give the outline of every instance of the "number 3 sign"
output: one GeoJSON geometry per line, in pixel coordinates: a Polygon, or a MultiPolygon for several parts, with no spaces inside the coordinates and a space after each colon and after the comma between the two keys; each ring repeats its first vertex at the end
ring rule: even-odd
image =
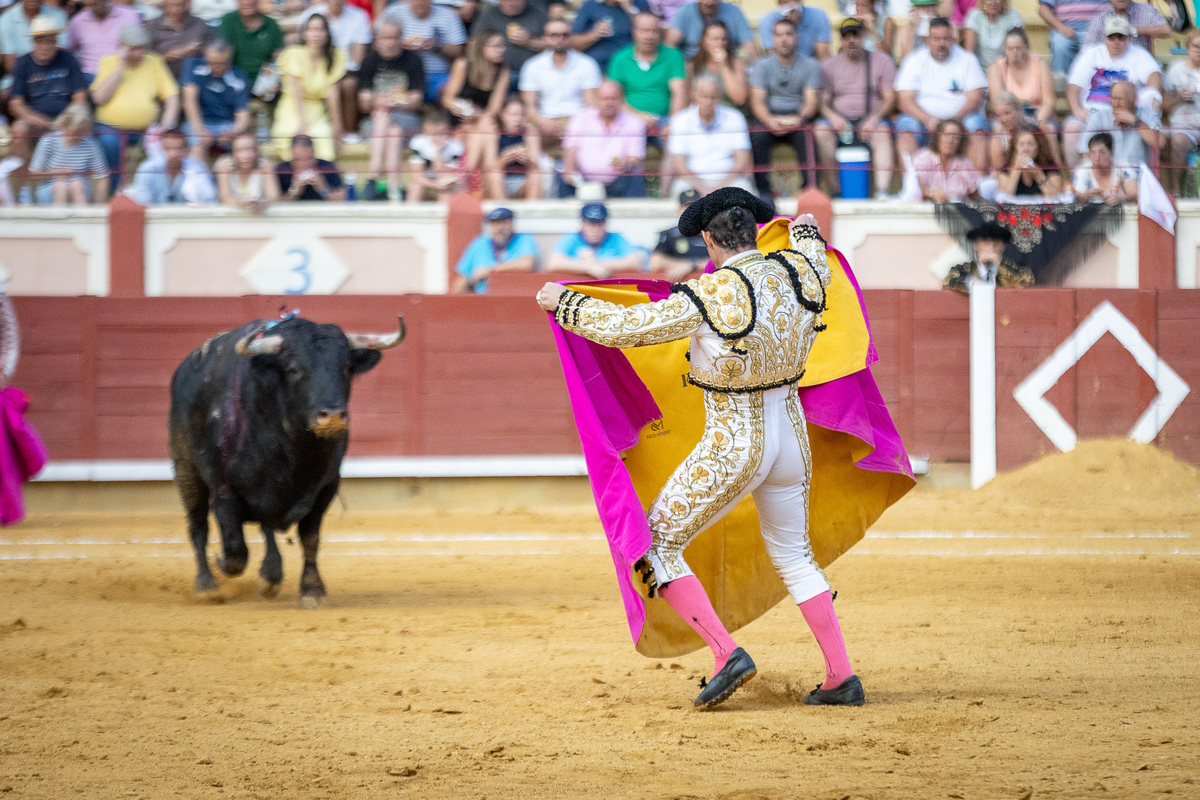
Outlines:
{"type": "Polygon", "coordinates": [[[291,235],[284,233],[266,244],[241,270],[241,274],[258,294],[333,294],[344,282],[350,274],[344,263],[322,239],[306,234],[291,235]]]}

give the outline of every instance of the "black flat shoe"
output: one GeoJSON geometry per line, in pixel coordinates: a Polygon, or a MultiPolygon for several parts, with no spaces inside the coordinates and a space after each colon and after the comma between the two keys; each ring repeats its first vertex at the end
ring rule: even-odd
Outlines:
{"type": "Polygon", "coordinates": [[[804,697],[804,703],[808,705],[827,705],[862,706],[865,702],[865,694],[860,680],[856,675],[852,675],[835,688],[825,690],[818,687],[804,697]]]}
{"type": "Polygon", "coordinates": [[[753,660],[740,646],[731,655],[724,667],[710,681],[701,680],[702,691],[694,701],[694,706],[701,709],[711,708],[725,701],[743,684],[754,676],[757,670],[753,660]]]}

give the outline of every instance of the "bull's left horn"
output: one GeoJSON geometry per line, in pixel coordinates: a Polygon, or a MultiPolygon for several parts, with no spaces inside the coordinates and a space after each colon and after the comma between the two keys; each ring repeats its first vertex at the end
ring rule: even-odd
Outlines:
{"type": "Polygon", "coordinates": [[[252,356],[266,354],[278,354],[282,348],[283,340],[282,336],[260,336],[261,331],[256,331],[236,341],[234,349],[236,353],[243,356],[252,356]]]}
{"type": "Polygon", "coordinates": [[[398,330],[391,334],[367,334],[347,333],[346,337],[351,349],[365,348],[379,350],[383,350],[393,348],[403,341],[406,336],[407,330],[403,315],[398,315],[398,330]]]}

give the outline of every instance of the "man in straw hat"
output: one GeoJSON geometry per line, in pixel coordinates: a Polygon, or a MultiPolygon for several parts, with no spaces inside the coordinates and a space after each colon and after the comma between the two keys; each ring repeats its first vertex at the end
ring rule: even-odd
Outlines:
{"type": "Polygon", "coordinates": [[[39,138],[51,130],[55,120],[71,105],[86,103],[87,84],[76,58],[58,45],[64,26],[55,15],[36,16],[28,27],[32,50],[17,58],[13,67],[10,107],[14,118],[11,154],[25,162],[11,174],[14,194],[19,194],[28,176],[28,164],[39,138]]]}
{"type": "Polygon", "coordinates": [[[17,59],[32,51],[31,31],[34,21],[40,17],[45,18],[47,22],[43,22],[42,28],[58,28],[58,45],[65,47],[67,43],[65,32],[67,21],[66,15],[61,9],[46,5],[39,0],[19,0],[0,12],[0,52],[3,56],[0,63],[4,77],[0,79],[0,89],[11,87],[13,70],[17,59]]]}
{"type": "Polygon", "coordinates": [[[693,705],[704,710],[723,702],[756,673],[755,661],[731,638],[705,590],[683,556],[688,544],[751,493],[757,510],[763,542],[775,570],[800,607],[824,654],[827,680],[804,698],[807,704],[862,705],[863,687],[849,664],[827,579],[814,558],[807,531],[812,459],[805,418],[796,390],[818,331],[824,330],[825,291],[831,279],[825,244],[812,216],[803,215],[789,226],[790,248],[765,256],[757,250],[758,225],[772,220],[771,206],[743,189],[724,187],[687,206],[677,225],[682,236],[702,235],[716,270],[695,280],[675,285],[665,300],[628,306],[609,303],[549,282],[538,292],[537,301],[563,328],[602,345],[625,348],[689,338],[689,383],[702,389],[706,424],[698,444],[675,470],[646,512],[653,543],[635,567],[649,596],[660,596],[710,647],[716,664],[693,705]]]}

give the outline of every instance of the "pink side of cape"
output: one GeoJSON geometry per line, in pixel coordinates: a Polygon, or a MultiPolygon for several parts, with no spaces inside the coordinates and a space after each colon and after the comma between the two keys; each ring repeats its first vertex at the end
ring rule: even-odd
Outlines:
{"type": "Polygon", "coordinates": [[[0,526],[20,522],[25,517],[21,484],[36,475],[45,465],[47,456],[45,448],[35,429],[24,419],[29,403],[29,396],[19,389],[9,387],[0,390],[0,526]]]}

